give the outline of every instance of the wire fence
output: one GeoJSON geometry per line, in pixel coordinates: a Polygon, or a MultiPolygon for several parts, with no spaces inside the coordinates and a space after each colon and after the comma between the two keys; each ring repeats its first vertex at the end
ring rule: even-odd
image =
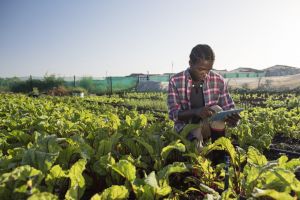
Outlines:
{"type": "Polygon", "coordinates": [[[32,76],[16,78],[8,78],[6,79],[0,78],[0,87],[4,88],[8,88],[13,89],[10,91],[19,92],[28,92],[33,90],[33,88],[37,88],[41,91],[46,91],[54,87],[63,86],[70,88],[80,87],[85,89],[92,93],[101,94],[109,94],[121,92],[132,91],[136,91],[136,89],[141,82],[168,82],[173,74],[163,75],[150,75],[139,74],[135,75],[122,77],[80,77],[76,76],[70,77],[55,77],[54,75],[42,77],[32,76]]]}

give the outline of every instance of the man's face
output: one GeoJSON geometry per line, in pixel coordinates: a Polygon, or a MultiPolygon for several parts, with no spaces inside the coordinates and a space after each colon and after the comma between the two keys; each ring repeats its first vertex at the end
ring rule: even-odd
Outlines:
{"type": "Polygon", "coordinates": [[[193,81],[197,81],[204,80],[205,77],[209,72],[212,68],[213,64],[213,61],[208,60],[204,60],[192,65],[190,61],[190,73],[192,77],[193,81]]]}

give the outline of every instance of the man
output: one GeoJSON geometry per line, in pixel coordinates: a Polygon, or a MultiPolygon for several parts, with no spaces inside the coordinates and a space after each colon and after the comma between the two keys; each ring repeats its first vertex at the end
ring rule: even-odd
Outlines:
{"type": "MultiPolygon", "coordinates": [[[[223,77],[215,72],[211,71],[214,63],[215,57],[214,53],[210,46],[202,44],[199,44],[192,49],[189,62],[189,68],[173,76],[169,81],[168,98],[169,118],[174,121],[175,130],[179,133],[187,123],[200,123],[205,121],[214,114],[213,113],[222,110],[228,110],[234,108],[234,103],[228,91],[223,77]]],[[[213,141],[220,137],[225,135],[225,123],[221,121],[209,124],[210,133],[207,134],[205,130],[202,130],[201,134],[192,131],[187,138],[191,140],[195,139],[211,137],[213,141]]],[[[240,118],[238,113],[227,118],[226,121],[229,126],[235,126],[240,118]]]]}

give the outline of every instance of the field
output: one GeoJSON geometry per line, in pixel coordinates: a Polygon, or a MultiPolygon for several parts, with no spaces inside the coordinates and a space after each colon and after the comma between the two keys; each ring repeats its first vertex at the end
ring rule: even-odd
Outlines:
{"type": "Polygon", "coordinates": [[[300,199],[300,97],[294,94],[232,94],[237,106],[246,109],[241,113],[242,119],[237,127],[228,129],[225,137],[219,139],[213,143],[209,142],[199,155],[194,145],[184,137],[195,125],[187,125],[181,135],[173,132],[173,122],[168,119],[165,93],[123,93],[109,96],[73,97],[60,97],[42,96],[35,98],[20,94],[0,94],[0,199],[150,199],[295,199],[300,199]],[[226,152],[228,160],[215,165],[210,160],[211,155],[221,151],[226,152]]]}

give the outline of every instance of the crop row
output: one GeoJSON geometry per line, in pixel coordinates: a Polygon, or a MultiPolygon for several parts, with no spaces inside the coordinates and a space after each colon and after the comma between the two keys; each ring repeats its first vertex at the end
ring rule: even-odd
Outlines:
{"type": "MultiPolygon", "coordinates": [[[[247,110],[242,113],[243,119],[238,127],[234,129],[230,129],[228,138],[221,138],[213,143],[209,142],[200,155],[192,143],[185,139],[186,134],[196,126],[192,125],[187,125],[181,135],[174,132],[172,128],[173,124],[167,117],[167,112],[161,115],[166,117],[157,119],[150,110],[142,114],[135,110],[130,110],[124,106],[114,106],[97,102],[122,102],[121,98],[90,97],[88,102],[83,98],[65,97],[50,97],[32,98],[21,95],[0,94],[0,199],[40,199],[44,198],[55,199],[182,199],[208,198],[213,199],[252,198],[268,197],[280,199],[291,199],[300,198],[300,183],[294,173],[300,165],[300,159],[289,159],[285,155],[274,161],[268,161],[260,149],[267,147],[268,143],[257,145],[257,140],[248,140],[266,132],[272,137],[279,131],[284,131],[288,134],[295,134],[299,129],[299,114],[296,109],[292,110],[279,109],[275,110],[262,108],[247,110]],[[221,150],[229,156],[230,166],[223,163],[215,165],[210,161],[209,156],[221,150]],[[235,147],[231,142],[234,137],[238,138],[239,146],[235,147]],[[266,120],[272,121],[272,125],[267,126],[266,120]],[[286,118],[279,122],[278,115],[286,118]]],[[[262,140],[269,136],[263,136],[262,140]]]]}

